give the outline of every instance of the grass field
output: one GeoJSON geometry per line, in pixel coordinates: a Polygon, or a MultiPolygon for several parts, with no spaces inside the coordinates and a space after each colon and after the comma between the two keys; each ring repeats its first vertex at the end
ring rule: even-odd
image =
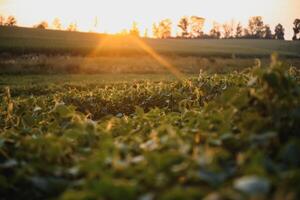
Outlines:
{"type": "Polygon", "coordinates": [[[236,70],[239,71],[245,68],[253,66],[255,63],[254,59],[259,58],[263,66],[268,66],[269,62],[269,57],[273,52],[277,52],[281,58],[287,63],[293,66],[300,67],[300,42],[269,40],[190,40],[170,39],[166,40],[150,39],[136,39],[129,36],[115,36],[102,34],[44,30],[31,28],[9,27],[0,27],[0,74],[93,74],[101,74],[105,73],[124,74],[146,74],[169,73],[161,62],[158,62],[157,55],[175,68],[184,73],[191,74],[198,74],[201,69],[208,73],[224,73],[236,70]],[[150,54],[155,51],[155,56],[150,54]]]}
{"type": "MultiPolygon", "coordinates": [[[[0,83],[0,87],[3,91],[3,89],[8,86],[13,89],[18,88],[26,88],[30,86],[43,86],[47,87],[48,85],[55,86],[59,87],[63,85],[72,85],[76,86],[85,85],[97,85],[114,84],[119,84],[131,82],[150,81],[156,82],[165,81],[173,81],[177,78],[168,74],[125,74],[127,75],[121,74],[106,74],[92,75],[88,75],[50,75],[52,76],[46,75],[18,75],[14,76],[8,75],[9,76],[1,75],[0,83]]],[[[194,76],[190,75],[189,78],[194,76]]]]}
{"type": "MultiPolygon", "coordinates": [[[[25,56],[16,56],[2,57],[0,60],[0,74],[17,74],[21,75],[44,74],[119,74],[164,74],[169,73],[165,67],[154,59],[148,56],[132,56],[128,57],[124,56],[117,56],[113,57],[109,56],[95,57],[68,56],[23,55],[25,56]]],[[[256,61],[252,58],[226,58],[210,57],[210,58],[190,56],[186,57],[182,56],[164,56],[164,60],[166,61],[179,70],[184,73],[191,74],[198,74],[201,69],[208,73],[223,73],[236,70],[239,71],[245,68],[253,66],[256,61]]],[[[286,62],[293,66],[300,66],[300,59],[285,59],[286,62]]],[[[263,66],[267,66],[271,60],[266,58],[260,60],[263,66]]]]}
{"type": "MultiPolygon", "coordinates": [[[[11,53],[15,54],[34,53],[60,54],[64,53],[82,55],[88,55],[92,53],[98,55],[109,55],[113,56],[120,55],[140,55],[145,53],[139,46],[126,37],[109,36],[101,34],[69,32],[62,31],[42,30],[29,28],[9,27],[0,27],[0,52],[11,53]],[[104,38],[114,42],[103,43],[104,38]],[[101,49],[98,48],[101,44],[101,49]]],[[[143,39],[143,41],[160,54],[165,55],[198,56],[210,56],[227,57],[231,58],[232,56],[241,57],[269,57],[273,52],[277,52],[279,55],[292,58],[300,58],[300,42],[269,40],[189,40],[171,39],[167,40],[149,39],[143,39]]]]}

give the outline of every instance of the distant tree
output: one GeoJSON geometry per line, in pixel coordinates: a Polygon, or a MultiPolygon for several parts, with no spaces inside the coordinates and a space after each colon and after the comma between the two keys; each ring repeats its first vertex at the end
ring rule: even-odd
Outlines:
{"type": "Polygon", "coordinates": [[[148,29],[147,27],[144,31],[144,36],[142,37],[147,38],[148,38],[148,29]]]}
{"type": "Polygon", "coordinates": [[[6,19],[5,26],[16,26],[17,22],[16,18],[14,16],[10,16],[6,19]]]}
{"type": "Polygon", "coordinates": [[[70,23],[67,28],[67,31],[72,31],[73,32],[77,31],[77,23],[75,22],[71,23],[70,23]]]}
{"type": "Polygon", "coordinates": [[[59,18],[55,18],[52,23],[53,28],[57,30],[61,30],[62,29],[62,25],[60,19],[59,18]]]}
{"type": "Polygon", "coordinates": [[[258,39],[263,38],[263,35],[264,23],[261,16],[254,16],[249,19],[248,26],[248,36],[249,38],[258,39]]]}
{"type": "Polygon", "coordinates": [[[180,36],[183,38],[188,38],[189,36],[189,18],[185,16],[181,18],[178,24],[178,26],[181,30],[181,32],[180,36]]]}
{"type": "Polygon", "coordinates": [[[205,19],[201,17],[195,16],[191,16],[190,21],[191,30],[190,32],[191,38],[201,38],[203,35],[203,29],[205,21],[205,19]]]}
{"type": "Polygon", "coordinates": [[[129,33],[127,29],[123,29],[116,35],[123,35],[121,36],[128,35],[129,35],[129,33]]]}
{"type": "Polygon", "coordinates": [[[34,26],[34,28],[45,29],[49,28],[48,27],[48,23],[45,21],[43,21],[38,24],[34,26]]]}
{"type": "Polygon", "coordinates": [[[246,38],[247,39],[251,38],[251,35],[248,29],[246,28],[243,29],[243,34],[242,38],[246,38]]]}
{"type": "Polygon", "coordinates": [[[223,38],[228,39],[233,37],[234,27],[233,28],[234,24],[232,23],[226,23],[222,25],[223,31],[223,38]]]}
{"type": "Polygon", "coordinates": [[[269,25],[265,25],[264,27],[263,34],[263,38],[266,39],[273,39],[273,35],[269,25]]]}
{"type": "Polygon", "coordinates": [[[164,39],[169,38],[171,37],[172,27],[172,21],[169,19],[165,19],[161,21],[160,21],[158,25],[157,24],[153,24],[153,36],[157,38],[161,38],[164,39]]]}
{"type": "Polygon", "coordinates": [[[204,33],[201,37],[201,39],[217,39],[214,37],[209,34],[204,33]]]}
{"type": "Polygon", "coordinates": [[[236,27],[235,38],[241,38],[243,35],[243,28],[240,22],[239,22],[236,27]]]}
{"type": "Polygon", "coordinates": [[[1,14],[0,16],[0,26],[6,25],[5,24],[5,19],[1,14]]]}
{"type": "Polygon", "coordinates": [[[94,18],[93,27],[94,31],[97,31],[98,30],[99,22],[98,17],[96,17],[94,18]]]}
{"type": "MultiPolygon", "coordinates": [[[[300,32],[300,19],[295,19],[293,24],[294,24],[293,30],[294,32],[293,40],[297,40],[299,38],[297,36],[300,32]]],[[[300,38],[299,39],[300,41],[300,38]]]]}
{"type": "Polygon", "coordinates": [[[130,35],[138,37],[140,36],[140,33],[137,22],[133,22],[132,26],[129,32],[130,35]]]}
{"type": "Polygon", "coordinates": [[[284,40],[285,30],[281,24],[278,24],[275,28],[275,39],[282,40],[284,40]]]}
{"type": "Polygon", "coordinates": [[[230,38],[231,32],[231,30],[229,24],[226,23],[222,25],[223,31],[223,38],[227,39],[230,38]]]}
{"type": "Polygon", "coordinates": [[[218,23],[214,22],[213,25],[212,29],[210,30],[210,34],[211,38],[218,39],[221,37],[220,25],[218,23]]]}
{"type": "Polygon", "coordinates": [[[172,21],[169,19],[165,19],[163,20],[159,23],[159,27],[162,27],[160,28],[161,30],[161,34],[162,38],[169,38],[171,37],[172,27],[172,21]]]}
{"type": "Polygon", "coordinates": [[[159,26],[155,23],[153,23],[152,27],[152,31],[153,37],[158,38],[160,38],[160,33],[159,26]]]}

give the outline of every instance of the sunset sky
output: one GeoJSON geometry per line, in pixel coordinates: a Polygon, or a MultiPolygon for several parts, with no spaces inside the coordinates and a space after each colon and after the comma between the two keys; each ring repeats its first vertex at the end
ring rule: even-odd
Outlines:
{"type": "Polygon", "coordinates": [[[85,31],[91,31],[96,17],[98,20],[99,26],[97,31],[102,32],[114,33],[130,27],[133,21],[137,22],[142,33],[146,27],[150,31],[153,23],[165,18],[170,18],[173,22],[177,23],[180,17],[186,15],[190,16],[195,15],[206,18],[205,31],[210,30],[213,20],[222,23],[233,20],[240,21],[246,26],[249,17],[258,15],[263,16],[264,22],[271,25],[272,31],[277,23],[282,23],[286,30],[286,38],[291,40],[292,32],[292,23],[295,18],[300,18],[300,0],[186,0],[182,1],[176,0],[88,0],[81,1],[77,0],[0,0],[0,13],[5,16],[12,15],[16,16],[19,25],[26,26],[31,26],[43,20],[45,20],[51,23],[55,17],[59,17],[64,26],[72,22],[76,22],[80,30],[85,31]]]}

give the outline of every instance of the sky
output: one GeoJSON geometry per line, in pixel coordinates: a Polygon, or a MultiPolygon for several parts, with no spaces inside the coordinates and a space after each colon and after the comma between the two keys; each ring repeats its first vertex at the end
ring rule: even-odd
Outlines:
{"type": "Polygon", "coordinates": [[[43,20],[47,21],[51,24],[56,17],[60,18],[64,26],[72,22],[76,22],[80,31],[94,31],[112,33],[120,32],[123,29],[129,29],[133,21],[137,22],[142,33],[147,28],[151,32],[152,23],[168,17],[173,21],[174,31],[177,23],[182,16],[190,16],[194,15],[206,18],[205,29],[206,33],[211,27],[214,21],[221,23],[232,21],[241,21],[245,27],[250,16],[262,16],[265,23],[270,25],[273,31],[275,24],[282,23],[286,30],[286,38],[291,40],[293,22],[295,18],[300,18],[300,0],[183,0],[88,0],[0,0],[0,14],[5,16],[12,15],[16,16],[19,25],[24,26],[32,26],[43,20]],[[98,22],[96,29],[94,26],[96,17],[98,22]]]}

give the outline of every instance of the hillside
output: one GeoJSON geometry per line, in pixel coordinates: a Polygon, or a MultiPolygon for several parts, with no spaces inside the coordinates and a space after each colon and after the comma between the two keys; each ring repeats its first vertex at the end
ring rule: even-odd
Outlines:
{"type": "MultiPolygon", "coordinates": [[[[0,27],[0,53],[23,54],[31,53],[60,54],[64,54],[87,55],[93,52],[97,55],[137,55],[145,53],[139,45],[129,39],[125,36],[114,36],[102,34],[91,33],[73,32],[49,30],[44,30],[31,28],[11,27],[0,27]]],[[[197,56],[240,57],[267,57],[273,52],[278,52],[281,56],[291,58],[300,58],[300,42],[269,40],[195,40],[173,39],[143,39],[141,40],[157,52],[161,54],[168,55],[197,56]]]]}

